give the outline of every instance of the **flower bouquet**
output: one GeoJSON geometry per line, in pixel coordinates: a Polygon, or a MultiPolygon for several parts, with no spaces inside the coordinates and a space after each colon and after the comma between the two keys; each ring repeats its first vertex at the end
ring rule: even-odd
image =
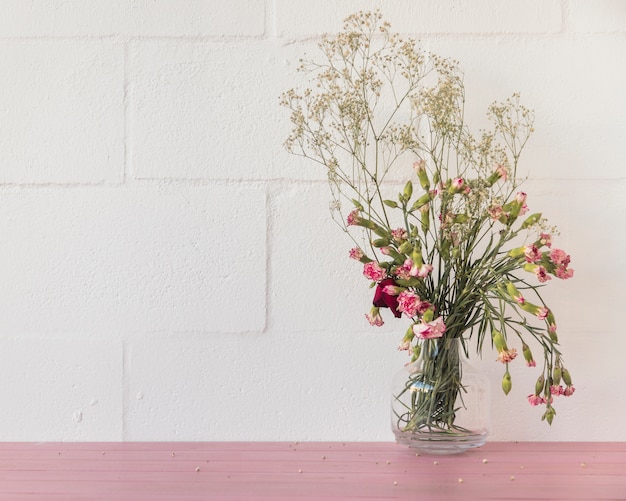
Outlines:
{"type": "Polygon", "coordinates": [[[408,318],[408,327],[398,346],[408,353],[410,361],[405,381],[392,398],[402,404],[393,407],[394,429],[399,434],[430,433],[442,437],[463,435],[467,431],[458,420],[467,390],[460,358],[468,355],[471,342],[481,354],[486,340],[498,353],[497,359],[503,364],[502,390],[508,395],[513,381],[509,369],[520,349],[527,366],[537,366],[530,346],[541,348],[543,369],[528,398],[531,405],[545,405],[542,419],[551,424],[555,415],[554,397],[573,394],[575,390],[558,348],[556,317],[538,292],[551,278],[567,279],[573,276],[568,253],[552,246],[552,235],[557,233],[539,213],[531,213],[517,173],[519,157],[533,129],[533,112],[520,103],[519,94],[487,108],[492,128],[473,136],[464,121],[465,92],[458,62],[421,50],[414,40],[394,35],[380,13],[356,13],[346,19],[342,33],[325,37],[320,41],[321,61],[302,60],[299,70],[308,75],[312,87],[283,93],[280,103],[290,110],[293,129],[285,144],[288,150],[325,166],[332,194],[331,213],[335,221],[355,243],[348,256],[362,264],[362,271],[373,287],[373,306],[365,316],[372,326],[383,325],[382,309],[388,309],[395,318],[408,318]]]}

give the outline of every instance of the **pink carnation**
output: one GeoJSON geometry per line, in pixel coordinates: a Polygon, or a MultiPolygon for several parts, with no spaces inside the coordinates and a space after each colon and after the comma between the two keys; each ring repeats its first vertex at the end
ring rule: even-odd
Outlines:
{"type": "Polygon", "coordinates": [[[542,254],[537,247],[533,244],[524,247],[524,254],[526,261],[530,263],[534,263],[538,261],[542,258],[542,254]]]}
{"type": "Polygon", "coordinates": [[[385,323],[384,322],[381,316],[377,307],[373,307],[370,312],[371,313],[365,314],[366,318],[370,324],[370,325],[379,327],[383,325],[385,323]]]}
{"type": "Polygon", "coordinates": [[[423,264],[417,271],[416,276],[420,278],[425,278],[431,272],[433,268],[432,265],[428,264],[423,264]]]}
{"type": "Polygon", "coordinates": [[[573,277],[574,271],[573,269],[560,266],[556,269],[556,276],[561,279],[569,279],[569,278],[573,277]]]}
{"type": "Polygon", "coordinates": [[[552,395],[557,396],[564,395],[564,389],[562,385],[553,385],[550,387],[550,391],[552,395]]]}
{"type": "Polygon", "coordinates": [[[499,361],[503,363],[508,363],[514,360],[517,356],[517,349],[513,348],[509,350],[503,350],[499,353],[498,360],[499,361]]]}
{"type": "Polygon", "coordinates": [[[548,247],[551,247],[551,235],[546,233],[541,233],[540,236],[540,243],[548,247]]]}
{"type": "Polygon", "coordinates": [[[398,311],[405,313],[409,317],[414,317],[418,312],[419,306],[421,302],[419,296],[412,291],[408,290],[405,290],[398,295],[398,311]]]}
{"type": "Polygon", "coordinates": [[[386,271],[380,267],[378,263],[374,261],[370,261],[364,265],[363,275],[367,278],[374,281],[378,282],[385,278],[386,274],[386,271]]]}
{"type": "Polygon", "coordinates": [[[457,192],[462,190],[464,185],[464,181],[463,178],[459,177],[456,177],[452,182],[452,188],[457,192]]]}
{"type": "Polygon", "coordinates": [[[493,206],[488,209],[488,211],[490,215],[493,220],[499,220],[502,215],[503,211],[502,207],[500,206],[493,206]]]}
{"type": "Polygon", "coordinates": [[[363,252],[360,248],[356,247],[351,249],[350,248],[349,255],[350,258],[358,261],[359,260],[364,256],[363,252]]]}
{"type": "Polygon", "coordinates": [[[541,320],[545,320],[547,317],[549,313],[549,309],[545,307],[540,307],[537,313],[537,317],[541,320]]]}
{"type": "Polygon", "coordinates": [[[515,200],[522,205],[525,204],[527,198],[527,194],[524,192],[519,191],[515,196],[515,200]]]}
{"type": "Polygon", "coordinates": [[[411,278],[410,272],[413,266],[413,261],[410,259],[406,259],[403,265],[396,267],[394,271],[395,275],[399,278],[405,280],[411,278]]]}
{"type": "Polygon", "coordinates": [[[533,270],[536,275],[539,282],[544,283],[551,279],[551,278],[548,274],[546,269],[542,266],[538,266],[533,270]]]}
{"type": "Polygon", "coordinates": [[[495,171],[500,177],[500,178],[502,181],[506,181],[507,177],[507,172],[506,168],[503,165],[499,164],[498,164],[495,171]]]}
{"type": "Polygon", "coordinates": [[[570,396],[574,393],[575,389],[573,386],[568,386],[564,389],[563,394],[565,396],[570,396]]]}
{"type": "Polygon", "coordinates": [[[535,406],[546,403],[546,401],[544,398],[537,395],[532,394],[528,396],[528,400],[530,404],[530,405],[535,406]]]}
{"type": "Polygon", "coordinates": [[[360,214],[358,209],[353,209],[355,210],[351,211],[347,217],[347,225],[349,226],[356,225],[359,223],[360,219],[360,214]]]}
{"type": "Polygon", "coordinates": [[[438,338],[442,337],[445,332],[446,327],[441,316],[430,322],[414,324],[413,329],[414,334],[419,338],[424,339],[429,339],[438,338]]]}
{"type": "Polygon", "coordinates": [[[405,229],[403,228],[397,228],[399,229],[392,230],[391,233],[394,240],[399,243],[407,239],[407,233],[405,229]]]}
{"type": "Polygon", "coordinates": [[[560,249],[552,249],[550,252],[550,259],[555,265],[560,266],[567,267],[570,262],[570,256],[564,251],[560,249]]]}

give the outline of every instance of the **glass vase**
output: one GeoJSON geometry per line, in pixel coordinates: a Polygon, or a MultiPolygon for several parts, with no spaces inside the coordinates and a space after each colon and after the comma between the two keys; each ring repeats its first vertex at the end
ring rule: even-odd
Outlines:
{"type": "Polygon", "coordinates": [[[465,346],[460,338],[444,338],[423,341],[420,357],[414,362],[407,365],[394,377],[392,389],[392,429],[397,442],[429,454],[453,454],[484,445],[490,433],[490,383],[483,373],[471,365],[466,355],[465,346]]]}

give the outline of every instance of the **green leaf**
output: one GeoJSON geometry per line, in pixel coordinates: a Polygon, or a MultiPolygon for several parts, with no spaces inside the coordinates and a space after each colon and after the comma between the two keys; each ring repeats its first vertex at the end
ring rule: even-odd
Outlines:
{"type": "Polygon", "coordinates": [[[398,206],[397,202],[396,202],[392,200],[384,200],[383,203],[387,206],[393,208],[397,208],[398,206]]]}

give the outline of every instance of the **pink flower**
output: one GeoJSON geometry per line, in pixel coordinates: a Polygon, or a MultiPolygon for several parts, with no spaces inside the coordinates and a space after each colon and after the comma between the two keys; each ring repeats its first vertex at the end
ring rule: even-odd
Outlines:
{"type": "Polygon", "coordinates": [[[413,261],[410,259],[406,259],[403,265],[395,268],[394,272],[397,277],[401,279],[407,279],[411,278],[410,272],[413,266],[413,261]]]}
{"type": "Polygon", "coordinates": [[[376,261],[372,261],[365,264],[364,267],[363,275],[367,278],[374,281],[378,282],[385,278],[386,272],[383,268],[382,269],[376,261]]]}
{"type": "Polygon", "coordinates": [[[417,314],[419,306],[421,302],[419,296],[412,291],[408,290],[405,290],[398,295],[398,311],[405,313],[409,317],[413,317],[417,314]]]}
{"type": "Polygon", "coordinates": [[[453,179],[451,186],[454,191],[459,192],[463,189],[464,183],[464,179],[460,177],[456,177],[458,178],[453,179]]]}
{"type": "Polygon", "coordinates": [[[525,303],[525,299],[521,293],[519,295],[515,296],[513,296],[513,299],[520,305],[524,305],[525,303]]]}
{"type": "Polygon", "coordinates": [[[575,387],[571,386],[568,386],[564,389],[563,394],[565,396],[570,396],[574,393],[575,389],[575,387]]]}
{"type": "Polygon", "coordinates": [[[499,352],[498,360],[502,363],[508,363],[514,360],[517,356],[517,349],[513,348],[509,350],[505,349],[499,352]]]}
{"type": "Polygon", "coordinates": [[[551,247],[551,235],[546,233],[541,233],[540,236],[540,243],[548,247],[551,247]]]}
{"type": "Polygon", "coordinates": [[[565,395],[564,394],[564,389],[562,385],[552,385],[550,388],[550,393],[555,396],[565,395]]]}
{"type": "Polygon", "coordinates": [[[573,277],[574,271],[573,269],[560,266],[556,269],[556,276],[561,279],[568,279],[572,277],[573,277]]]}
{"type": "Polygon", "coordinates": [[[364,256],[363,252],[360,248],[356,247],[349,250],[349,257],[352,259],[359,261],[364,256]]]}
{"type": "Polygon", "coordinates": [[[377,307],[373,307],[370,312],[371,313],[365,314],[366,318],[370,324],[370,325],[379,327],[383,325],[385,323],[384,322],[381,316],[377,307]]]}
{"type": "Polygon", "coordinates": [[[392,279],[386,279],[381,282],[380,287],[382,287],[382,292],[390,296],[397,296],[405,290],[404,288],[396,285],[394,284],[392,279]],[[392,283],[388,285],[384,285],[383,282],[392,282],[392,283]]]}
{"type": "Polygon", "coordinates": [[[544,283],[551,279],[551,278],[548,274],[546,269],[542,266],[537,266],[534,270],[535,275],[536,275],[539,282],[544,283]]]}
{"type": "Polygon", "coordinates": [[[557,329],[557,325],[553,323],[551,323],[548,328],[548,332],[551,333],[556,333],[557,329]]]}
{"type": "Polygon", "coordinates": [[[500,177],[500,178],[502,181],[506,181],[507,177],[507,172],[506,168],[503,165],[499,164],[498,164],[495,171],[500,177]]]}
{"type": "Polygon", "coordinates": [[[551,260],[554,264],[558,266],[562,266],[566,268],[570,262],[570,256],[564,251],[560,249],[552,249],[549,255],[551,260]]]}
{"type": "Polygon", "coordinates": [[[429,339],[438,338],[442,337],[445,332],[446,327],[441,316],[430,322],[414,324],[413,329],[414,334],[419,338],[424,339],[429,339]]]}
{"type": "Polygon", "coordinates": [[[356,225],[359,223],[360,219],[360,214],[358,209],[353,209],[355,210],[351,211],[347,217],[347,225],[349,226],[356,225]]]}
{"type": "Polygon", "coordinates": [[[528,206],[525,204],[520,208],[519,215],[523,216],[524,215],[528,212],[528,206]]]}
{"type": "Polygon", "coordinates": [[[541,320],[545,320],[550,312],[548,308],[544,307],[540,307],[536,315],[541,320]]]}
{"type": "Polygon", "coordinates": [[[397,318],[401,317],[401,312],[398,311],[398,299],[396,294],[391,294],[388,292],[390,287],[397,286],[391,277],[383,280],[377,285],[373,301],[373,305],[378,308],[383,307],[390,308],[395,317],[397,318]]]}
{"type": "Polygon", "coordinates": [[[408,236],[406,230],[403,228],[397,228],[399,229],[392,230],[391,233],[393,238],[396,242],[400,243],[407,239],[408,236]]]}
{"type": "Polygon", "coordinates": [[[537,395],[532,394],[528,396],[528,400],[531,406],[536,406],[541,404],[545,404],[546,402],[544,398],[537,395]]]}
{"type": "Polygon", "coordinates": [[[500,206],[489,207],[488,211],[491,217],[494,221],[499,220],[502,215],[503,211],[502,207],[500,206]]]}
{"type": "Polygon", "coordinates": [[[418,269],[417,273],[417,277],[421,278],[425,278],[431,272],[433,268],[432,265],[428,264],[424,264],[418,269]]]}
{"type": "Polygon", "coordinates": [[[542,254],[537,247],[533,244],[524,247],[524,254],[526,261],[530,263],[534,263],[538,261],[542,258],[542,254]]]}
{"type": "Polygon", "coordinates": [[[526,365],[529,367],[536,367],[536,363],[534,359],[531,359],[526,361],[526,365]]]}
{"type": "Polygon", "coordinates": [[[525,204],[527,198],[527,194],[525,192],[521,192],[521,191],[517,193],[516,192],[515,199],[519,204],[525,204]]]}

